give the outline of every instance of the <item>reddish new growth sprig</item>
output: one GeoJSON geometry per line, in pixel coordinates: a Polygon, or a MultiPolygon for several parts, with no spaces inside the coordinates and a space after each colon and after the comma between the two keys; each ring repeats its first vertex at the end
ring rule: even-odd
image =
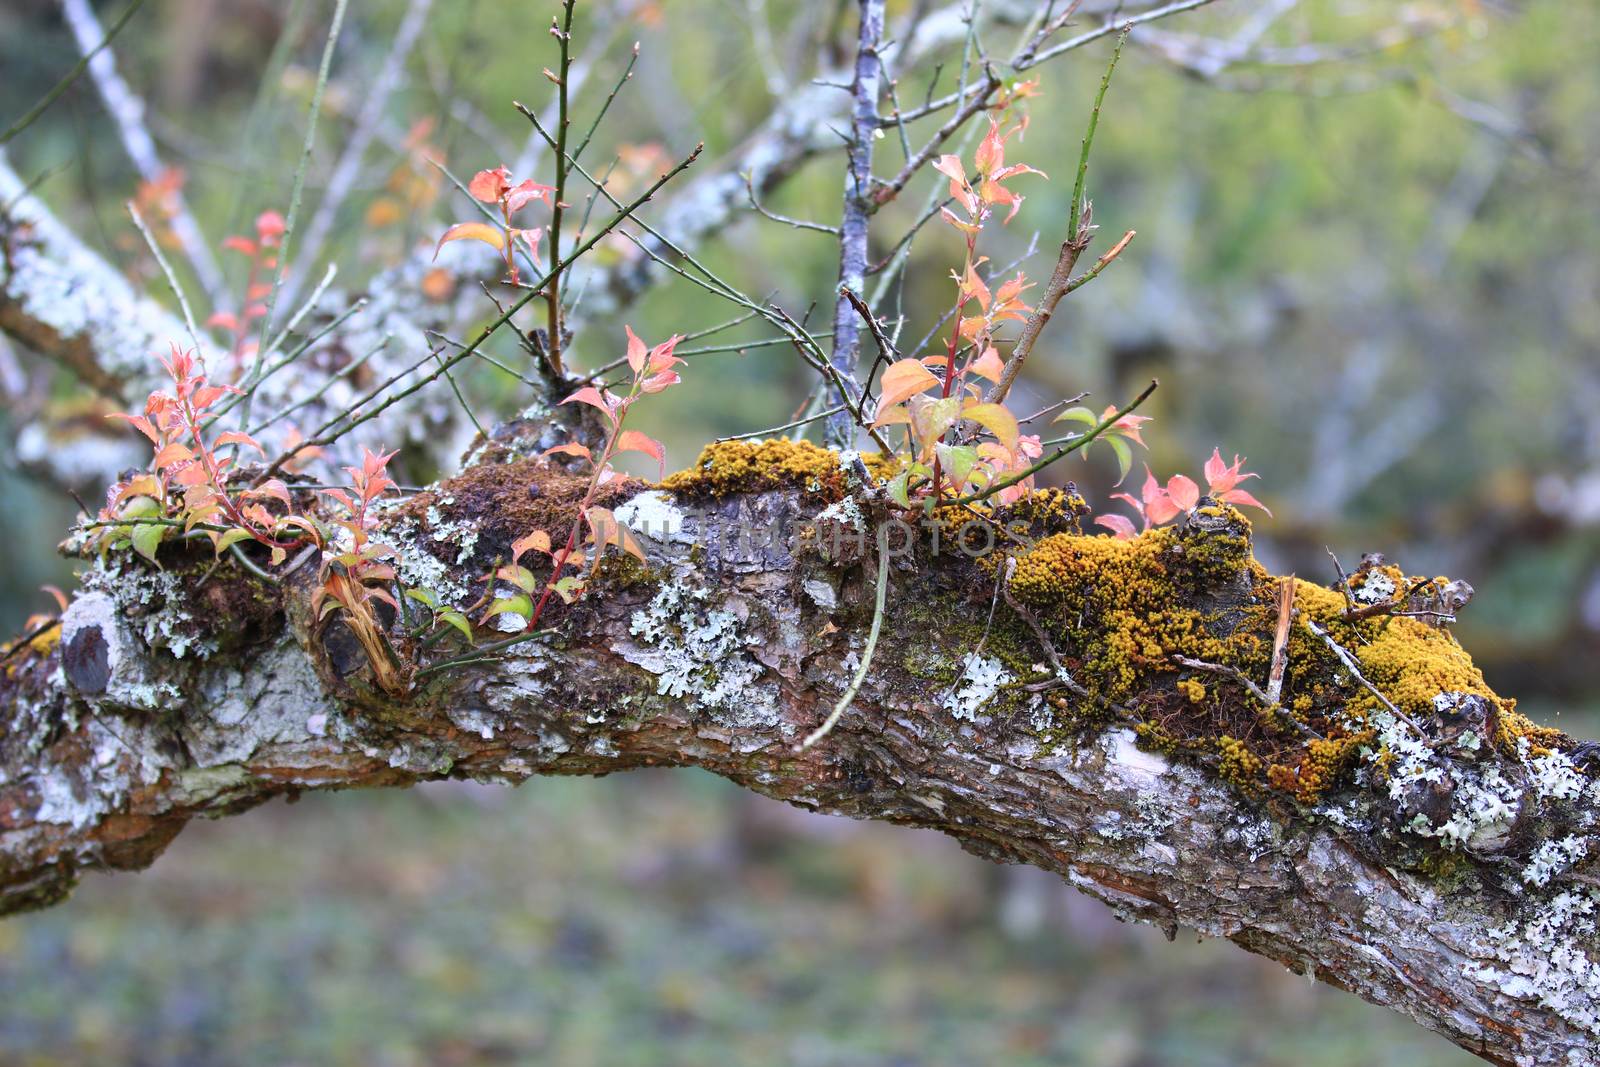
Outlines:
{"type": "Polygon", "coordinates": [[[277,265],[277,257],[285,230],[285,219],[277,211],[265,211],[256,218],[254,226],[256,237],[252,239],[241,236],[230,237],[222,242],[222,247],[245,256],[249,263],[242,313],[216,312],[207,321],[208,326],[224,330],[232,335],[231,354],[237,366],[253,354],[259,342],[247,340],[252,324],[266,316],[267,306],[265,302],[272,290],[272,284],[262,279],[271,276],[277,265]]]}
{"type": "MultiPolygon", "coordinates": [[[[1201,497],[1198,485],[1191,479],[1181,474],[1173,475],[1163,487],[1146,465],[1147,476],[1138,499],[1124,492],[1112,496],[1127,502],[1141,518],[1144,530],[1166,523],[1193,508],[1201,497]]],[[[1224,462],[1217,448],[1203,466],[1208,495],[1217,501],[1258,508],[1270,515],[1270,510],[1247,491],[1236,487],[1239,483],[1258,475],[1242,470],[1243,459],[1236,455],[1231,465],[1224,462]]],[[[1131,539],[1139,532],[1125,515],[1107,514],[1096,518],[1096,523],[1109,529],[1120,539],[1131,539]]]]}
{"type": "Polygon", "coordinates": [[[589,385],[568,396],[562,403],[583,403],[598,409],[606,423],[607,433],[599,455],[577,441],[554,446],[545,453],[575,456],[590,462],[590,480],[564,542],[556,546],[547,530],[535,530],[513,543],[513,562],[498,569],[494,577],[515,586],[520,592],[494,600],[481,621],[509,614],[523,617],[523,631],[534,629],[553,595],[570,604],[586,590],[607,546],[614,546],[645,562],[645,554],[629,530],[619,523],[611,511],[593,503],[600,487],[618,476],[611,462],[618,453],[631,451],[649,455],[664,473],[664,450],[660,443],[641,432],[624,428],[624,422],[633,405],[643,396],[658,393],[681,381],[676,366],[684,361],[673,354],[679,335],[650,348],[627,327],[627,360],[632,373],[629,390],[623,396],[589,385]],[[543,583],[520,561],[530,550],[549,557],[551,569],[543,583]]]}
{"type": "MultiPolygon", "coordinates": [[[[884,371],[874,426],[906,425],[910,459],[889,485],[890,497],[908,507],[913,489],[925,486],[929,499],[938,500],[946,491],[961,495],[969,490],[981,491],[1010,476],[1017,480],[993,494],[1000,504],[1029,492],[1032,476],[1020,477],[1044,454],[1039,436],[1022,434],[1017,417],[1001,403],[987,402],[976,379],[999,383],[1005,364],[995,345],[997,331],[1008,322],[1025,322],[1031,310],[1021,297],[1029,286],[1021,271],[992,289],[978,271],[988,258],[978,254],[978,241],[985,225],[1002,208],[1007,209],[1002,223],[1012,219],[1025,199],[1005,184],[1016,176],[1044,174],[1025,164],[1006,162],[1006,142],[1026,129],[1025,119],[1007,128],[1003,114],[990,118],[990,128],[975,152],[971,178],[959,156],[945,154],[934,167],[949,179],[949,195],[961,211],[941,207],[942,218],[964,236],[965,254],[961,270],[952,272],[957,294],[949,316],[954,320],[942,356],[900,359],[884,371]],[[964,352],[967,362],[957,367],[964,352]]],[[[1031,96],[1031,87],[1008,100],[1031,96]]]]}
{"type": "Polygon", "coordinates": [[[460,240],[476,240],[490,245],[503,255],[510,282],[513,286],[520,284],[518,268],[515,261],[515,247],[518,240],[525,242],[532,254],[537,258],[537,245],[544,232],[543,227],[521,228],[513,224],[512,215],[534,200],[542,200],[548,206],[553,207],[555,187],[536,183],[529,179],[514,184],[509,169],[502,165],[491,170],[480,170],[467,185],[468,192],[480,202],[498,206],[502,222],[498,227],[482,221],[457,223],[449,227],[436,245],[435,259],[445,243],[460,240]]]}
{"type": "Polygon", "coordinates": [[[374,609],[375,600],[398,610],[400,606],[388,587],[396,581],[396,550],[370,538],[375,522],[370,506],[396,484],[387,474],[387,465],[395,453],[374,453],[364,448],[361,466],[344,468],[351,478],[351,492],[335,487],[321,492],[342,506],[347,515],[332,522],[344,534],[335,536],[330,555],[321,528],[309,519],[293,515],[284,521],[301,529],[324,550],[319,586],[312,598],[312,609],[319,620],[336,610],[343,609],[345,621],[368,657],[378,685],[388,693],[404,692],[406,683],[374,609]]]}
{"type": "Polygon", "coordinates": [[[182,351],[174,345],[170,357],[161,360],[173,382],[173,392],[157,391],[149,394],[143,414],[116,413],[108,417],[126,420],[150,440],[154,449],[151,472],[119,482],[108,490],[106,506],[99,515],[105,531],[99,544],[103,551],[127,543],[154,563],[158,544],[175,535],[201,530],[210,540],[217,555],[240,541],[253,540],[271,549],[273,563],[281,562],[294,542],[284,535],[282,518],[265,508],[265,500],[277,500],[289,507],[291,497],[282,480],[270,479],[257,486],[235,492],[227,486],[234,456],[220,456],[216,450],[231,444],[262,450],[255,440],[241,431],[226,431],[208,440],[203,429],[209,412],[223,397],[241,392],[234,386],[211,384],[193,351],[182,351]]]}

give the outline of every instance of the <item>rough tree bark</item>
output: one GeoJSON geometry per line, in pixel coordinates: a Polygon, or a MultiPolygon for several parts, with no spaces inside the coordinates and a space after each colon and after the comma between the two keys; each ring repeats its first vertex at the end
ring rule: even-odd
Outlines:
{"type": "MultiPolygon", "coordinates": [[[[1227,645],[1272,618],[1263,592],[1276,585],[1250,558],[1247,522],[1206,500],[1177,527],[1128,543],[1077,535],[1057,493],[1009,516],[1034,547],[978,560],[928,543],[894,558],[885,632],[859,698],[832,735],[804,754],[795,747],[850,682],[871,614],[873,554],[863,523],[887,514],[881,499],[822,449],[786,444],[718,446],[666,491],[615,485],[608,500],[648,546],[649,562],[608,561],[597,590],[551,619],[557,634],[414,678],[409,696],[382,696],[369,684],[365,658],[336,618],[319,625],[308,608],[314,565],[275,585],[167,547],[160,570],[119,554],[94,563],[60,626],[8,651],[0,684],[0,908],[9,913],[59,902],[85,870],[145,867],[192,817],[227,815],[300,790],[400,785],[444,777],[516,782],[536,774],[605,774],[642,766],[699,766],[767,795],[818,810],[941,829],[981,856],[1048,868],[1130,917],[1223,938],[1406,1014],[1493,1063],[1589,1064],[1600,1011],[1591,851],[1600,781],[1585,767],[1585,747],[1528,724],[1493,696],[1438,690],[1472,674],[1450,637],[1411,618],[1369,619],[1373,645],[1406,661],[1384,680],[1402,718],[1368,715],[1378,734],[1321,788],[1268,784],[1219,726],[1271,718],[1229,674],[1181,670],[1156,647],[1116,660],[1106,639],[1191,612],[1206,630],[1167,657],[1227,645]],[[1141,568],[1160,581],[1161,611],[1116,598],[1141,568]],[[1439,714],[1423,718],[1409,702],[1427,692],[1439,714]],[[995,562],[1012,575],[998,595],[995,562]]],[[[556,528],[583,483],[540,467],[513,436],[454,479],[393,507],[377,536],[402,551],[402,579],[454,603],[472,599],[472,583],[532,524],[556,528]]],[[[1358,649],[1365,673],[1340,672],[1316,628],[1296,626],[1285,693],[1355,707],[1382,664],[1358,649]]],[[[1342,600],[1301,582],[1302,619],[1335,624],[1342,600]]],[[[1299,746],[1265,725],[1248,746],[1255,752],[1299,746]]],[[[412,665],[429,657],[394,621],[390,636],[412,665]]],[[[1329,734],[1341,713],[1334,707],[1301,717],[1329,734]]]]}

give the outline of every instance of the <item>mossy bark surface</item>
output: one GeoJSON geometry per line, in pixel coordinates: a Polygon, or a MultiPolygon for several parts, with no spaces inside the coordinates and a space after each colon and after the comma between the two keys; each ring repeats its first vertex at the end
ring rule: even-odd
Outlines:
{"type": "MultiPolygon", "coordinates": [[[[1043,493],[991,518],[1007,532],[993,552],[976,554],[970,513],[913,524],[884,501],[864,464],[800,444],[719,446],[664,486],[614,485],[607,502],[647,547],[648,562],[608,560],[592,593],[545,619],[555,633],[447,670],[414,674],[409,696],[382,695],[338,621],[311,618],[312,565],[279,586],[165,547],[160,570],[127,555],[96,562],[59,628],[8,654],[0,680],[0,909],[10,912],[55,904],[86,870],[145,867],[192,817],[225,815],[302,789],[401,786],[444,776],[514,783],[536,774],[603,774],[643,766],[697,766],[804,808],[940,829],[985,858],[1043,866],[1130,917],[1223,938],[1403,1012],[1494,1063],[1592,1064],[1600,1017],[1596,817],[1600,783],[1584,746],[1529,722],[1488,687],[1448,631],[1413,614],[1357,616],[1364,585],[1406,580],[1373,565],[1345,593],[1297,582],[1281,700],[1265,704],[1280,583],[1252,560],[1248,522],[1207,500],[1176,524],[1128,542],[1081,534],[1073,498],[1043,493]],[[851,682],[872,620],[875,523],[893,519],[909,531],[892,560],[884,631],[863,687],[836,730],[811,750],[797,749],[851,682]]],[[[389,513],[376,537],[400,549],[404,582],[461,607],[527,523],[556,528],[576,501],[566,478],[509,447],[389,513]]],[[[394,619],[389,636],[409,671],[441,657],[394,619]]]]}

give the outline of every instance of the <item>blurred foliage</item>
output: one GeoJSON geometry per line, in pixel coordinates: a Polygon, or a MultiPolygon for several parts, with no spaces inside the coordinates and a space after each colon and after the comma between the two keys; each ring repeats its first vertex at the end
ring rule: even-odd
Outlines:
{"type": "MultiPolygon", "coordinates": [[[[643,785],[538,782],[489,815],[416,797],[309,799],[305,810],[187,834],[151,876],[94,882],[65,909],[0,927],[0,1041],[7,1063],[203,1062],[249,1048],[259,1062],[752,1062],[925,1064],[979,1062],[1133,1064],[1464,1063],[1460,1056],[1395,1019],[1226,950],[1118,938],[1097,950],[1064,934],[1009,940],[994,926],[993,874],[901,831],[856,830],[842,846],[792,837],[729,857],[743,809],[723,786],[688,777],[643,785]]],[[[1103,249],[1126,228],[1140,236],[1104,277],[1068,299],[1029,366],[1029,396],[1043,403],[1089,388],[1098,407],[1157,375],[1152,467],[1194,475],[1213,445],[1248,455],[1275,518],[1257,523],[1259,553],[1273,568],[1331,581],[1327,544],[1346,560],[1382,548],[1413,572],[1448,571],[1480,589],[1458,631],[1497,687],[1576,734],[1595,734],[1592,660],[1600,618],[1600,507],[1575,496],[1600,467],[1600,6],[1559,0],[1306,0],[1278,21],[1263,43],[1342,42],[1350,58],[1305,66],[1246,65],[1208,79],[1185,73],[1151,47],[1129,48],[1101,121],[1089,182],[1103,249]],[[1395,24],[1422,28],[1397,45],[1363,46],[1395,24]]],[[[150,98],[152,127],[214,239],[285,201],[330,4],[311,0],[152,0],[118,45],[118,64],[150,98]]],[[[425,212],[391,202],[430,174],[406,156],[414,122],[459,175],[516,158],[529,134],[510,101],[543,102],[548,1],[508,15],[499,4],[440,2],[331,252],[354,285],[460,213],[448,194],[425,212]]],[[[713,160],[741,142],[772,108],[771,68],[748,32],[747,10],[768,9],[785,79],[802,85],[835,4],[672,2],[577,28],[611,43],[579,110],[590,115],[640,39],[641,63],[588,157],[682,153],[703,137],[713,160]]],[[[94,247],[149,278],[121,205],[137,184],[89,84],[81,83],[9,149],[26,176],[64,165],[42,188],[94,247]]],[[[787,422],[812,378],[787,347],[697,357],[641,423],[682,467],[709,437],[787,422]]],[[[1026,140],[1011,153],[1045,170],[993,260],[1003,265],[1038,238],[1028,271],[1042,279],[1064,226],[1078,139],[1110,42],[1045,67],[1026,140]]],[[[748,217],[703,251],[707,263],[798,312],[832,292],[838,253],[828,238],[748,217]]],[[[73,505],[0,470],[0,534],[11,562],[0,582],[0,624],[47,606],[31,589],[62,576],[49,554],[73,505]]],[[[0,115],[19,115],[76,55],[48,0],[11,0],[0,12],[0,115]]],[[[308,189],[314,199],[404,8],[401,0],[352,4],[308,189]]],[[[947,306],[957,238],[934,227],[917,244],[902,294],[908,344],[947,306]]],[[[625,316],[646,337],[704,328],[733,316],[700,289],[664,284],[625,316]]],[[[770,200],[773,211],[836,221],[841,157],[816,159],[770,200]]],[[[484,410],[515,411],[528,401],[524,387],[480,367],[466,388],[484,410]]],[[[1167,33],[1226,33],[1253,4],[1235,2],[1162,26],[1167,33]]],[[[607,316],[577,339],[580,367],[621,353],[620,323],[607,316]]],[[[882,249],[917,214],[926,184],[881,215],[882,249]]],[[[1103,505],[1111,470],[1077,463],[1066,471],[1103,505]]],[[[902,102],[922,100],[930,71],[897,71],[902,102]]],[[[879,142],[880,171],[901,161],[894,134],[879,142]]]]}

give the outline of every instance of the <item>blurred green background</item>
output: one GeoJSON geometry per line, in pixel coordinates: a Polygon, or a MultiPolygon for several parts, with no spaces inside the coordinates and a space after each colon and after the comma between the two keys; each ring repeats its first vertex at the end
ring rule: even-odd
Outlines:
{"type": "MultiPolygon", "coordinates": [[[[533,783],[514,793],[448,785],[392,795],[316,797],[186,832],[148,875],[91,880],[69,905],[0,925],[0,1063],[782,1063],[805,1064],[1464,1064],[1469,1058],[1394,1017],[1232,949],[1128,927],[1036,872],[992,869],[938,838],[794,813],[694,774],[533,783]]],[[[1328,545],[1347,562],[1381,549],[1412,573],[1450,573],[1478,587],[1457,632],[1498,690],[1573,734],[1597,736],[1595,658],[1600,610],[1600,6],[1555,0],[1390,4],[1376,0],[1227,0],[1135,40],[1117,71],[1089,174],[1101,251],[1126,228],[1140,236],[1105,276],[1069,298],[1032,362],[1024,409],[1085,389],[1103,406],[1158,375],[1149,461],[1159,474],[1197,473],[1213,445],[1248,456],[1273,517],[1258,520],[1258,554],[1271,568],[1329,581],[1328,545]],[[1248,61],[1210,72],[1195,58],[1269,9],[1277,16],[1248,61]]],[[[183,167],[194,213],[215,240],[286,201],[331,1],[151,0],[114,49],[167,162],[183,167]]],[[[552,3],[437,2],[328,252],[355,286],[468,210],[416,161],[414,132],[461,175],[517,157],[528,133],[510,101],[543,102],[552,3]]],[[[739,146],[782,96],[815,75],[811,57],[849,23],[836,3],[672,0],[579,8],[579,40],[610,42],[579,108],[590,115],[639,39],[643,55],[592,152],[644,173],[704,138],[710,161],[739,146]]],[[[96,250],[148,284],[155,277],[121,206],[139,184],[87,80],[7,149],[12,163],[96,250]]],[[[1022,267],[1042,279],[1060,238],[1087,107],[1110,52],[1107,40],[1045,67],[1026,138],[1010,152],[1052,176],[1013,183],[1029,200],[988,254],[1000,265],[1039,245],[1022,267]]],[[[709,437],[786,422],[811,378],[785,346],[697,357],[678,388],[638,412],[681,467],[709,437]]],[[[0,418],[0,623],[10,632],[70,575],[51,551],[75,508],[62,490],[30,480],[9,452],[20,402],[0,418]]],[[[828,238],[746,216],[701,250],[709,264],[797,312],[832,291],[837,253],[828,238]]],[[[342,36],[307,189],[313,204],[406,6],[401,0],[355,0],[342,36]]],[[[18,116],[78,55],[51,1],[9,0],[0,11],[0,116],[18,116]]],[[[649,339],[713,326],[733,311],[681,282],[590,324],[576,340],[579,366],[618,355],[622,320],[649,339]]],[[[899,301],[913,340],[947,307],[957,239],[937,226],[918,239],[899,301]]],[[[836,221],[840,155],[813,161],[769,199],[773,211],[836,221]]],[[[70,403],[74,386],[9,348],[2,367],[36,402],[70,403]]],[[[529,401],[524,386],[480,367],[464,387],[482,412],[512,413],[529,401]]],[[[879,254],[915,215],[927,183],[879,216],[879,254]]],[[[1064,471],[1105,507],[1114,474],[1101,459],[1064,471]]],[[[901,100],[922,100],[931,69],[898,72],[901,100]]],[[[882,172],[901,161],[894,136],[878,143],[882,172]]],[[[990,48],[1006,55],[1017,30],[995,29],[990,48]]]]}

